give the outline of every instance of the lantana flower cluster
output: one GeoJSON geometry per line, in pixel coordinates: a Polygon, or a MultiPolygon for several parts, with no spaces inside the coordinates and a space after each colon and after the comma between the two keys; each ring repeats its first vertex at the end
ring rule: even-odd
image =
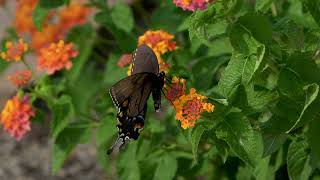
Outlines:
{"type": "Polygon", "coordinates": [[[204,101],[208,98],[207,97],[197,93],[195,89],[193,88],[189,89],[189,94],[186,93],[186,89],[185,80],[181,78],[175,77],[173,77],[171,83],[167,83],[165,86],[166,91],[166,98],[171,102],[173,106],[176,111],[176,119],[181,122],[181,127],[184,129],[194,126],[196,121],[200,119],[201,115],[201,113],[206,112],[213,112],[214,108],[214,105],[210,103],[204,101]]]}
{"type": "Polygon", "coordinates": [[[21,98],[15,95],[12,99],[8,100],[2,112],[1,113],[1,117],[0,121],[3,125],[5,130],[6,131],[12,136],[18,140],[20,140],[27,132],[31,130],[30,124],[30,118],[35,116],[35,113],[32,107],[29,102],[29,97],[25,96],[21,98]]]}
{"type": "MultiPolygon", "coordinates": [[[[91,9],[81,4],[72,1],[70,5],[57,11],[50,11],[47,17],[43,23],[41,32],[36,29],[32,17],[33,12],[38,3],[38,0],[19,0],[17,3],[13,25],[20,36],[30,35],[31,39],[31,49],[37,54],[37,69],[46,72],[46,74],[51,75],[58,71],[65,69],[70,69],[72,66],[72,59],[78,55],[78,51],[76,51],[72,42],[66,43],[62,40],[67,32],[76,25],[83,24],[86,22],[88,16],[92,11],[91,9]],[[54,23],[50,21],[54,16],[58,17],[58,22],[54,23]]],[[[30,125],[31,123],[30,119],[35,116],[35,111],[34,111],[27,95],[20,95],[19,97],[15,96],[7,101],[5,106],[1,113],[0,122],[8,133],[18,140],[19,140],[31,129],[30,125]]],[[[27,69],[17,71],[13,74],[8,76],[8,80],[12,81],[12,84],[19,88],[29,83],[34,73],[33,71],[24,59],[24,55],[29,51],[29,44],[22,39],[17,40],[19,41],[7,41],[4,48],[0,54],[1,60],[4,60],[8,62],[23,62],[26,66],[27,69]]]]}

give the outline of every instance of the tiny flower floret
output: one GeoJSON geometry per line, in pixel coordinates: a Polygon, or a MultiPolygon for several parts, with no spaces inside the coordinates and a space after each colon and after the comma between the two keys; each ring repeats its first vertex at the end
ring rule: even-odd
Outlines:
{"type": "Polygon", "coordinates": [[[1,113],[1,117],[0,121],[3,126],[5,131],[6,131],[17,140],[20,140],[27,132],[31,130],[30,123],[30,118],[35,116],[34,110],[33,110],[31,105],[29,103],[29,98],[26,96],[20,99],[19,97],[15,96],[12,99],[8,100],[2,112],[1,113]]]}
{"type": "Polygon", "coordinates": [[[8,76],[8,80],[10,80],[14,85],[19,87],[20,86],[27,84],[30,80],[32,75],[32,71],[30,70],[23,70],[15,72],[15,74],[8,76]]]}
{"type": "Polygon", "coordinates": [[[47,74],[51,75],[57,71],[59,71],[63,69],[69,69],[72,67],[72,63],[71,58],[77,57],[78,53],[78,52],[73,49],[73,45],[74,44],[70,43],[65,44],[61,39],[58,43],[53,43],[47,48],[45,48],[41,49],[40,54],[38,58],[38,69],[47,71],[47,74]]]}
{"type": "Polygon", "coordinates": [[[9,41],[5,43],[5,51],[1,52],[1,58],[9,62],[12,61],[16,61],[16,62],[21,60],[24,53],[28,50],[28,45],[22,40],[24,39],[18,39],[20,40],[16,43],[9,41]]]}

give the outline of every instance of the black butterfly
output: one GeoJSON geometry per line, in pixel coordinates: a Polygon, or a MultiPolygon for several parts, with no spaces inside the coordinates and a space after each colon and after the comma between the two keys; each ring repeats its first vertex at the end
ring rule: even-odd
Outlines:
{"type": "Polygon", "coordinates": [[[137,140],[144,126],[144,122],[147,109],[147,101],[151,93],[152,94],[155,110],[159,111],[161,104],[161,91],[164,85],[165,72],[159,72],[159,65],[155,54],[152,49],[145,45],[141,45],[134,51],[133,57],[131,75],[117,82],[109,91],[111,97],[114,104],[119,110],[117,117],[118,122],[117,126],[118,130],[118,138],[112,147],[108,151],[109,155],[114,149],[118,150],[131,139],[137,140]]]}

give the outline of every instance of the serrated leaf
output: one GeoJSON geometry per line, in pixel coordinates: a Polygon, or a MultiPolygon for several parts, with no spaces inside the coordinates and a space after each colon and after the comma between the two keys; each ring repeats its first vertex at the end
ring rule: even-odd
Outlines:
{"type": "Polygon", "coordinates": [[[58,136],[55,141],[53,146],[52,167],[52,172],[53,174],[57,174],[68,156],[77,144],[79,144],[86,143],[90,138],[91,133],[90,128],[65,128],[58,136]]]}
{"type": "Polygon", "coordinates": [[[158,165],[154,175],[154,180],[160,180],[173,179],[177,170],[178,166],[177,161],[175,157],[169,154],[164,154],[164,155],[160,157],[158,165]]]}
{"type": "Polygon", "coordinates": [[[130,33],[132,30],[134,26],[134,21],[132,11],[129,6],[119,3],[115,5],[114,6],[111,10],[111,13],[110,13],[112,20],[116,27],[122,30],[127,33],[130,33]]]}
{"type": "Polygon", "coordinates": [[[263,149],[262,137],[259,133],[253,130],[247,118],[243,116],[239,113],[230,113],[216,130],[216,134],[217,138],[221,139],[227,142],[228,144],[238,157],[253,167],[261,160],[263,149]]]}
{"type": "Polygon", "coordinates": [[[200,126],[196,126],[194,130],[192,131],[190,139],[191,144],[192,148],[193,156],[194,157],[194,161],[197,162],[197,156],[199,143],[201,139],[201,137],[205,130],[204,127],[203,127],[199,125],[200,126]]]}
{"type": "Polygon", "coordinates": [[[41,32],[42,31],[42,27],[43,23],[46,18],[48,13],[48,9],[42,8],[39,3],[34,10],[32,14],[33,22],[35,25],[37,29],[37,30],[41,32]]]}
{"type": "Polygon", "coordinates": [[[312,168],[309,163],[310,163],[310,157],[307,151],[308,145],[306,141],[300,139],[292,142],[289,147],[288,151],[287,160],[287,164],[288,172],[290,179],[295,180],[307,180],[311,174],[312,170],[312,168]]]}
{"type": "Polygon", "coordinates": [[[51,134],[54,140],[55,139],[56,139],[61,131],[69,124],[74,115],[74,111],[71,98],[72,97],[64,95],[55,101],[52,108],[53,114],[54,115],[51,124],[51,134]]]}
{"type": "Polygon", "coordinates": [[[300,124],[303,119],[302,119],[310,105],[314,102],[318,95],[319,91],[319,85],[315,84],[310,84],[312,85],[309,85],[304,88],[305,92],[305,103],[303,108],[298,119],[297,119],[295,123],[287,132],[288,133],[297,128],[300,124]]]}

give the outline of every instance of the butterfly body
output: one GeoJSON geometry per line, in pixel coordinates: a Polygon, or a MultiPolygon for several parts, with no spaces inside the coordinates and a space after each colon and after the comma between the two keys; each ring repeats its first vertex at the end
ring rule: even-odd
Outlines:
{"type": "Polygon", "coordinates": [[[135,140],[139,138],[140,132],[144,126],[145,117],[147,109],[147,101],[151,93],[154,101],[154,107],[156,111],[160,111],[161,101],[161,90],[164,84],[164,79],[165,75],[163,71],[159,73],[159,67],[157,59],[152,49],[145,45],[141,45],[133,54],[133,58],[131,75],[117,82],[109,91],[112,100],[114,104],[118,109],[117,118],[118,122],[117,126],[118,130],[118,138],[113,146],[109,149],[108,154],[109,154],[115,149],[119,149],[131,139],[135,140]]]}

